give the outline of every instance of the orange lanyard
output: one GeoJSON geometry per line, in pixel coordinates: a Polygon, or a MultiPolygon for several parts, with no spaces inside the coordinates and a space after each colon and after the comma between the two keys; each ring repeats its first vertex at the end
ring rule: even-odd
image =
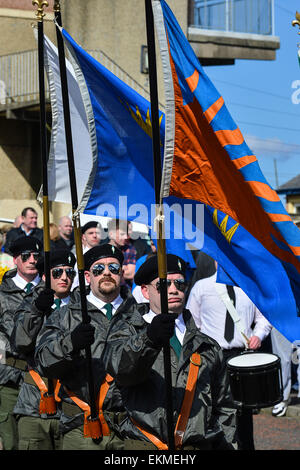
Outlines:
{"type": "MultiPolygon", "coordinates": [[[[190,359],[190,365],[189,370],[183,402],[177,421],[174,433],[175,439],[175,446],[178,451],[181,448],[184,434],[190,414],[191,408],[193,402],[198,374],[199,369],[201,365],[201,357],[199,353],[193,353],[190,359]]],[[[133,424],[160,450],[168,450],[168,446],[159,439],[147,431],[142,428],[132,419],[133,424]]]]}
{"type": "Polygon", "coordinates": [[[108,425],[104,417],[103,410],[103,404],[108,391],[110,386],[114,379],[108,373],[100,387],[98,395],[98,416],[96,420],[91,420],[90,417],[91,413],[91,409],[89,405],[85,402],[74,395],[74,393],[69,390],[65,387],[65,389],[68,395],[77,406],[84,411],[84,437],[98,438],[102,436],[106,436],[110,435],[110,430],[108,425]]]}

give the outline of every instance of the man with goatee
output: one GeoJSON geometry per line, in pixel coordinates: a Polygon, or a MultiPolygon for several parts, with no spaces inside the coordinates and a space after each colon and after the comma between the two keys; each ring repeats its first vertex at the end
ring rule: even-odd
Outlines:
{"type": "Polygon", "coordinates": [[[59,379],[61,384],[60,395],[62,400],[61,429],[63,436],[62,450],[123,450],[123,443],[118,434],[118,424],[124,417],[124,411],[119,391],[115,386],[113,378],[106,374],[102,359],[102,355],[108,329],[118,318],[123,311],[129,312],[137,309],[133,296],[123,299],[120,294],[120,286],[122,275],[123,254],[118,248],[108,244],[93,247],[84,254],[85,268],[85,276],[90,288],[87,298],[87,306],[90,323],[82,323],[81,300],[71,301],[67,306],[60,309],[56,317],[47,321],[41,331],[40,338],[36,347],[36,358],[46,377],[59,379]],[[99,414],[100,430],[101,438],[97,440],[89,416],[91,412],[88,383],[87,364],[85,350],[87,346],[91,346],[92,370],[95,388],[96,404],[99,414]]]}

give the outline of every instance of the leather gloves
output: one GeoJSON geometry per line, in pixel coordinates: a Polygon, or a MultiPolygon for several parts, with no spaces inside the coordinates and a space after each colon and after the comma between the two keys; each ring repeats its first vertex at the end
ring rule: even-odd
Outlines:
{"type": "Polygon", "coordinates": [[[147,328],[147,334],[150,340],[154,343],[160,345],[168,342],[171,337],[173,336],[175,327],[175,323],[176,315],[168,313],[170,314],[157,314],[147,328]]]}
{"type": "Polygon", "coordinates": [[[81,323],[72,331],[71,336],[71,340],[74,352],[75,351],[77,351],[86,347],[94,343],[94,334],[95,328],[89,323],[81,323]]]}
{"type": "Polygon", "coordinates": [[[48,288],[44,288],[39,294],[35,301],[35,305],[37,309],[41,312],[45,313],[50,310],[54,302],[54,290],[48,288]]]}

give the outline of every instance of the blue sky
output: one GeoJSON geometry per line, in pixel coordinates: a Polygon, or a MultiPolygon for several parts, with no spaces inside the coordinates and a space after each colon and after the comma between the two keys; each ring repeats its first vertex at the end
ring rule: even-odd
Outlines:
{"type": "Polygon", "coordinates": [[[297,56],[297,45],[300,41],[299,28],[293,27],[291,23],[295,18],[296,11],[300,11],[300,0],[275,0],[275,35],[280,37],[280,49],[276,51],[276,61],[238,60],[231,66],[205,67],[206,72],[224,99],[230,113],[241,130],[248,145],[258,159],[260,167],[265,177],[271,186],[276,189],[277,183],[281,185],[300,173],[300,69],[297,56]],[[299,79],[298,87],[293,89],[292,84],[299,79]],[[293,93],[299,104],[292,103],[292,97],[293,93]],[[276,177],[275,168],[277,168],[277,179],[276,177]]]}

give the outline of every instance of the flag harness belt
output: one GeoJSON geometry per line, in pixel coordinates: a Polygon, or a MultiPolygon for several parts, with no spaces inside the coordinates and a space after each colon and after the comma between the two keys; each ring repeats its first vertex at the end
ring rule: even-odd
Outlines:
{"type": "Polygon", "coordinates": [[[110,430],[108,425],[104,417],[103,410],[103,404],[106,396],[108,392],[109,388],[113,381],[113,377],[106,373],[106,376],[100,387],[97,400],[98,406],[98,419],[94,420],[91,420],[91,408],[87,403],[75,396],[73,392],[64,387],[68,395],[77,406],[84,411],[84,437],[96,439],[101,437],[110,435],[110,430]]]}
{"type": "Polygon", "coordinates": [[[39,413],[42,414],[52,415],[56,413],[57,409],[57,402],[61,401],[58,395],[59,390],[61,385],[58,380],[54,380],[54,395],[48,395],[48,389],[44,381],[40,375],[32,369],[28,371],[32,379],[40,391],[41,396],[40,400],[39,409],[39,413]]]}
{"type": "MultiPolygon", "coordinates": [[[[175,439],[175,447],[177,451],[182,447],[182,443],[185,431],[190,414],[191,408],[193,402],[198,374],[199,369],[201,365],[201,357],[199,353],[193,353],[190,359],[190,364],[183,402],[177,421],[174,433],[175,439]]],[[[132,419],[133,424],[160,450],[168,450],[168,445],[163,442],[158,438],[149,432],[144,429],[136,422],[132,419]]]]}

